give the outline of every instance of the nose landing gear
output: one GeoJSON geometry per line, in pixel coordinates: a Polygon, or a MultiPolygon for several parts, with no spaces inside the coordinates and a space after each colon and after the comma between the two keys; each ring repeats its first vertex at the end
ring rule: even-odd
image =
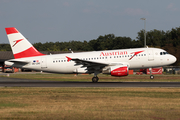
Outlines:
{"type": "Polygon", "coordinates": [[[152,75],[150,75],[150,79],[154,79],[154,76],[152,75]]]}
{"type": "Polygon", "coordinates": [[[150,74],[150,79],[154,79],[154,76],[152,74],[152,68],[149,68],[150,74]]]}

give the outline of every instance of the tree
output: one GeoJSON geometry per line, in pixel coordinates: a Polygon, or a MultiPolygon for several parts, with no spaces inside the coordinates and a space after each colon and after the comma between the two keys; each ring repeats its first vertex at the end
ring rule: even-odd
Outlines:
{"type": "Polygon", "coordinates": [[[9,44],[0,44],[0,51],[11,51],[11,48],[9,44]]]}

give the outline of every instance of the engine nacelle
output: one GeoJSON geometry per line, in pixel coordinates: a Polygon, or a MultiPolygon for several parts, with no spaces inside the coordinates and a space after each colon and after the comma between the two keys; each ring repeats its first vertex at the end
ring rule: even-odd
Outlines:
{"type": "Polygon", "coordinates": [[[79,74],[84,73],[88,73],[87,67],[82,67],[84,68],[78,68],[73,71],[76,73],[81,73],[79,74]]]}
{"type": "Polygon", "coordinates": [[[104,69],[103,68],[103,73],[106,74],[111,74],[111,76],[127,76],[128,74],[128,70],[129,72],[128,67],[129,66],[123,65],[119,66],[110,66],[104,69]]]}

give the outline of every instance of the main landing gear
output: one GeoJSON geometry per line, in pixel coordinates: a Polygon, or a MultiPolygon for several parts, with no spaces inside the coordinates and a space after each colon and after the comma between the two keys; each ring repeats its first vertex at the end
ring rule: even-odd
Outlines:
{"type": "Polygon", "coordinates": [[[98,82],[99,78],[97,76],[98,73],[96,72],[95,71],[94,76],[92,79],[93,84],[94,83],[98,82]]]}
{"type": "Polygon", "coordinates": [[[92,78],[92,82],[95,82],[93,83],[98,82],[99,78],[97,76],[92,78]]]}

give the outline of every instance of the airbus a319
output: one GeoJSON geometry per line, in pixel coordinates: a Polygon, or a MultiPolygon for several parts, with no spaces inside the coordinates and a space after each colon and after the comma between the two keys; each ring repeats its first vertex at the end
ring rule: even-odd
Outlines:
{"type": "MultiPolygon", "coordinates": [[[[12,59],[5,61],[5,64],[11,66],[21,68],[41,71],[54,73],[67,74],[72,74],[76,73],[79,74],[83,73],[94,74],[94,77],[92,78],[92,82],[98,82],[99,79],[97,75],[100,73],[106,74],[110,74],[112,76],[116,76],[120,77],[123,76],[127,76],[129,69],[133,69],[150,68],[164,66],[172,64],[176,61],[176,57],[172,55],[167,53],[165,50],[157,48],[145,48],[123,49],[111,50],[101,51],[85,52],[60,54],[46,55],[39,52],[16,28],[12,27],[8,28],[5,28],[10,44],[13,54],[15,59],[12,59]]],[[[151,74],[150,77],[152,79],[155,77],[151,74]]]]}

